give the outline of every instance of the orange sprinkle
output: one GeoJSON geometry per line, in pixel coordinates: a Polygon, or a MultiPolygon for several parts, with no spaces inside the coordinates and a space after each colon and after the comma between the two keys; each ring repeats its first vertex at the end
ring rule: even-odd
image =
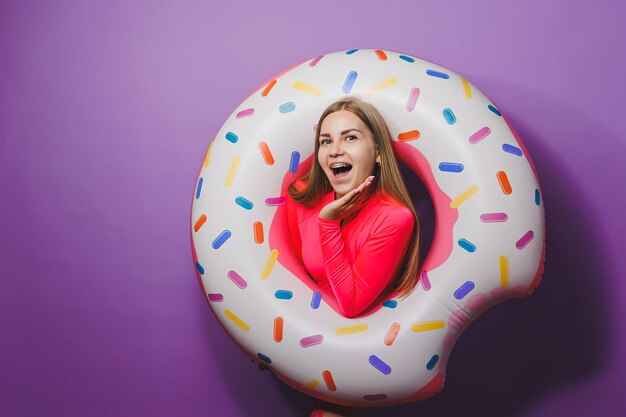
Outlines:
{"type": "Polygon", "coordinates": [[[325,383],[329,391],[333,392],[336,391],[336,386],[331,373],[329,370],[325,370],[322,374],[325,383]]]}
{"type": "Polygon", "coordinates": [[[266,142],[260,142],[259,144],[259,148],[262,154],[263,158],[267,165],[273,165],[275,161],[274,160],[273,156],[266,142]]]}
{"type": "Polygon", "coordinates": [[[395,340],[400,330],[400,325],[397,323],[393,323],[388,332],[384,340],[384,344],[388,346],[391,346],[395,340]]]}
{"type": "Polygon", "coordinates": [[[497,178],[500,184],[502,190],[504,194],[509,195],[512,193],[512,189],[510,183],[506,174],[504,171],[499,171],[497,174],[497,178]]]}
{"type": "Polygon", "coordinates": [[[278,80],[274,79],[266,86],[261,95],[263,97],[267,96],[278,80]]]}
{"type": "Polygon", "coordinates": [[[253,224],[254,234],[254,239],[257,244],[260,244],[264,242],[263,224],[258,221],[253,224]]]}
{"type": "Polygon", "coordinates": [[[204,214],[202,214],[198,220],[196,222],[194,226],[194,231],[197,232],[198,232],[201,227],[203,226],[207,219],[207,216],[204,214]]]}
{"type": "Polygon", "coordinates": [[[414,130],[410,131],[401,133],[398,135],[398,139],[402,142],[404,142],[418,139],[420,136],[420,132],[417,130],[414,130]]]}
{"type": "Polygon", "coordinates": [[[274,321],[274,341],[278,343],[282,342],[283,336],[283,325],[284,321],[282,317],[276,317],[274,321]]]}
{"type": "Polygon", "coordinates": [[[375,51],[379,59],[379,60],[383,61],[387,60],[387,56],[384,51],[381,50],[377,50],[375,51]]]}

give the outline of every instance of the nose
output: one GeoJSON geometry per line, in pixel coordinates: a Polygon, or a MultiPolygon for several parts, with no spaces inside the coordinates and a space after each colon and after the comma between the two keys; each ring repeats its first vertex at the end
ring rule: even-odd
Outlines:
{"type": "Polygon", "coordinates": [[[331,157],[335,157],[339,156],[343,154],[343,150],[341,145],[341,141],[333,141],[331,145],[330,151],[330,155],[331,157]]]}

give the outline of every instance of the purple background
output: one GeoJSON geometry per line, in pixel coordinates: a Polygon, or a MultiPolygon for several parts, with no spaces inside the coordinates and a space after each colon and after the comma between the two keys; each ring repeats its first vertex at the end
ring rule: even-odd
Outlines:
{"type": "Polygon", "coordinates": [[[304,2],[233,1],[145,2],[64,2],[2,1],[0,7],[0,416],[307,416],[314,402],[258,369],[235,346],[213,318],[195,279],[189,240],[189,213],[195,178],[210,140],[233,109],[258,85],[285,67],[322,53],[355,48],[381,48],[419,56],[463,74],[487,94],[514,123],[534,159],[542,182],[548,229],[548,247],[544,281],[532,297],[499,305],[479,319],[461,338],[450,360],[445,390],[430,401],[371,411],[370,415],[589,416],[624,416],[626,388],[626,276],[624,269],[626,148],[623,104],[626,93],[624,6],[617,1],[396,1],[369,2],[320,0],[304,2]]]}

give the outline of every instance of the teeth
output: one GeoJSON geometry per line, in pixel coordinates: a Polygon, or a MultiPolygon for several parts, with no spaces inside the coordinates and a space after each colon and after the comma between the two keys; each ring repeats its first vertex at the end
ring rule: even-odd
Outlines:
{"type": "Polygon", "coordinates": [[[350,164],[344,163],[333,163],[335,164],[331,164],[330,167],[332,169],[334,169],[338,168],[351,166],[350,164]]]}

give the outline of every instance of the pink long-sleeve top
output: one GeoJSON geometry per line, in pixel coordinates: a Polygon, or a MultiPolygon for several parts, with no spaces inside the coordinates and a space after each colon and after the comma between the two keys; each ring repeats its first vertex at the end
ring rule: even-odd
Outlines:
{"type": "Polygon", "coordinates": [[[293,247],[298,259],[308,273],[317,283],[321,291],[334,296],[343,315],[349,317],[359,315],[375,301],[395,276],[399,265],[405,253],[414,225],[413,217],[411,211],[391,197],[385,195],[380,191],[376,191],[363,208],[352,218],[343,221],[322,219],[318,216],[322,208],[333,200],[335,193],[331,191],[314,207],[308,208],[297,203],[291,198],[287,197],[287,208],[289,228],[293,247]]]}

